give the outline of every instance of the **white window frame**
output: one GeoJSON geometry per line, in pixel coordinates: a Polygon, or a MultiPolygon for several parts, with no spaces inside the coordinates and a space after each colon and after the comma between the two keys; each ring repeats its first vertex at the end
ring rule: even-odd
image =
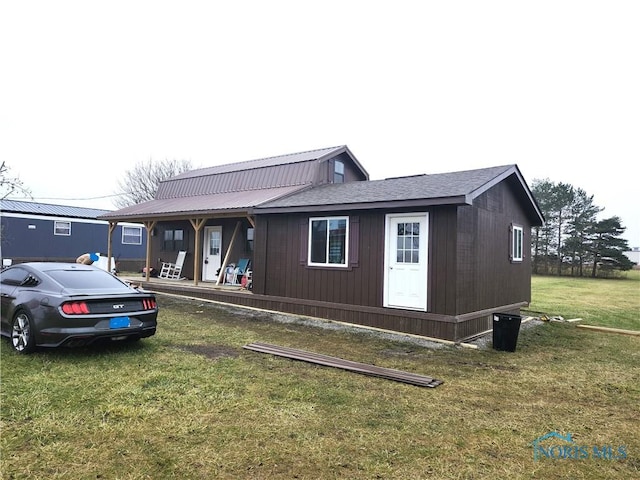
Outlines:
{"type": "Polygon", "coordinates": [[[71,221],[55,220],[54,223],[54,235],[63,236],[71,236],[71,221]]]}
{"type": "Polygon", "coordinates": [[[142,241],[143,237],[142,228],[141,226],[122,226],[122,245],[142,245],[142,241]],[[124,240],[128,237],[130,238],[132,237],[136,237],[139,239],[136,241],[128,241],[124,240]],[[127,233],[127,229],[128,231],[134,230],[138,233],[127,233]]]}
{"type": "Polygon", "coordinates": [[[522,262],[524,258],[524,230],[522,226],[516,225],[512,225],[511,242],[511,261],[516,262],[522,262]]]}
{"type": "Polygon", "coordinates": [[[349,264],[349,216],[335,216],[333,217],[309,217],[308,250],[308,265],[311,266],[337,268],[346,268],[349,264]],[[312,228],[313,222],[326,221],[328,226],[331,221],[341,221],[342,219],[345,223],[344,254],[344,263],[330,263],[330,245],[329,241],[330,235],[330,229],[327,228],[327,232],[325,258],[326,262],[312,262],[313,229],[312,228]]]}

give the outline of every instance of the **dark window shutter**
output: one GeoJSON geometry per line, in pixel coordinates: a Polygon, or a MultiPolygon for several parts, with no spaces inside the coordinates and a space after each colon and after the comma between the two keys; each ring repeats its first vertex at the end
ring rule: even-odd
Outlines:
{"type": "Polygon", "coordinates": [[[513,234],[514,230],[513,227],[513,223],[509,225],[509,240],[508,245],[509,251],[508,249],[509,259],[511,261],[513,261],[513,254],[514,248],[513,239],[514,235],[513,234]]]}
{"type": "Polygon", "coordinates": [[[360,225],[358,216],[352,216],[348,218],[350,222],[349,227],[349,265],[353,267],[354,266],[358,266],[359,262],[359,235],[360,225]]]}
{"type": "Polygon", "coordinates": [[[309,223],[307,218],[303,218],[305,219],[301,219],[299,226],[299,236],[300,240],[299,251],[299,261],[301,265],[306,265],[307,261],[308,253],[308,235],[309,223]]]}

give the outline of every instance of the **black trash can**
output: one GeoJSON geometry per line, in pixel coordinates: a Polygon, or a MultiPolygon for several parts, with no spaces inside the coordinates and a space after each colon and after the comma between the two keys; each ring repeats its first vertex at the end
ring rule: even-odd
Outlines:
{"type": "Polygon", "coordinates": [[[515,351],[521,322],[521,315],[499,313],[495,313],[493,316],[493,348],[496,350],[513,352],[515,351]]]}

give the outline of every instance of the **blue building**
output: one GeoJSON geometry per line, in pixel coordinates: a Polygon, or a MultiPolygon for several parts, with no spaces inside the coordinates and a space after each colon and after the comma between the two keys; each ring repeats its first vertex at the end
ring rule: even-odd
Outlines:
{"type": "MultiPolygon", "coordinates": [[[[110,212],[105,210],[4,199],[0,200],[1,242],[0,256],[4,265],[34,261],[53,261],[74,262],[78,256],[88,252],[97,252],[106,257],[108,244],[109,222],[105,220],[98,220],[97,216],[110,212]]],[[[119,270],[138,271],[145,265],[146,245],[146,230],[141,223],[118,223],[112,234],[112,256],[115,260],[119,270]]]]}

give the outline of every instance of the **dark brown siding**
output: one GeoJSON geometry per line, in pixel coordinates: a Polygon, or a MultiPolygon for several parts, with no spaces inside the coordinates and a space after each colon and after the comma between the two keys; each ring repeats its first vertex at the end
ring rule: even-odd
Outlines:
{"type": "Polygon", "coordinates": [[[502,182],[477,198],[472,206],[442,206],[429,208],[428,312],[383,308],[385,210],[338,212],[331,215],[349,215],[354,237],[357,229],[357,245],[350,245],[352,255],[357,251],[358,261],[344,269],[311,268],[306,266],[308,214],[273,215],[260,215],[257,220],[254,280],[254,293],[261,297],[241,301],[249,305],[380,328],[458,341],[485,331],[491,327],[492,313],[500,311],[515,313],[530,301],[530,263],[527,246],[530,242],[530,224],[515,198],[508,182],[502,182]],[[510,261],[510,226],[515,223],[524,228],[525,260],[519,264],[510,261]]]}
{"type": "MultiPolygon", "coordinates": [[[[363,174],[361,170],[353,163],[347,153],[343,153],[334,159],[334,160],[338,160],[343,162],[345,167],[345,175],[344,182],[360,181],[366,179],[363,174]]],[[[333,159],[330,168],[330,175],[329,179],[331,183],[333,181],[333,159]]]]}
{"type": "MultiPolygon", "coordinates": [[[[454,341],[462,341],[469,337],[487,330],[491,312],[483,311],[467,315],[461,318],[414,311],[407,311],[376,307],[359,306],[282,297],[267,296],[259,294],[190,286],[186,284],[172,283],[142,283],[145,288],[158,292],[184,294],[197,298],[201,298],[248,307],[336,321],[340,321],[357,325],[454,341]]],[[[497,306],[493,311],[517,312],[522,305],[497,306]]]]}
{"type": "Polygon", "coordinates": [[[358,305],[382,306],[382,286],[384,235],[384,216],[380,214],[364,213],[349,214],[351,234],[357,229],[358,244],[350,246],[351,258],[357,253],[358,263],[347,268],[319,268],[306,266],[306,238],[302,236],[308,227],[308,215],[263,215],[258,218],[260,235],[256,243],[256,270],[254,278],[254,292],[275,296],[358,305]],[[357,221],[357,228],[353,225],[357,221]]]}
{"type": "Polygon", "coordinates": [[[182,274],[188,278],[193,278],[193,268],[194,240],[194,232],[190,222],[186,220],[182,221],[164,222],[158,223],[154,229],[155,232],[151,238],[151,258],[150,260],[151,266],[160,271],[163,262],[175,262],[178,254],[178,249],[174,250],[164,250],[164,234],[165,230],[175,230],[182,229],[184,232],[184,241],[186,246],[187,254],[183,267],[182,274]]]}
{"type": "Polygon", "coordinates": [[[477,198],[472,206],[459,207],[458,224],[458,266],[457,271],[458,281],[456,314],[462,314],[502,305],[525,301],[530,302],[530,262],[528,245],[530,245],[530,225],[525,213],[515,199],[508,182],[502,182],[477,198]],[[510,227],[514,223],[524,227],[524,262],[514,263],[510,261],[510,227]]]}
{"type": "Polygon", "coordinates": [[[429,261],[428,307],[430,312],[449,315],[456,315],[456,290],[457,274],[456,270],[457,252],[455,246],[457,236],[456,231],[456,207],[452,206],[433,208],[430,212],[429,261]]]}
{"type": "MultiPolygon", "coordinates": [[[[255,256],[260,264],[256,268],[254,280],[254,291],[268,295],[382,308],[383,299],[384,265],[385,211],[350,212],[351,236],[355,235],[353,222],[357,221],[357,245],[358,263],[345,269],[335,268],[315,268],[306,266],[306,236],[301,238],[308,227],[308,215],[260,215],[258,230],[269,239],[260,238],[255,256]]],[[[430,239],[428,293],[429,311],[437,314],[456,315],[456,266],[457,253],[455,245],[456,237],[456,207],[440,207],[430,211],[430,239]]],[[[354,250],[353,244],[350,249],[353,256],[354,250]]]]}

